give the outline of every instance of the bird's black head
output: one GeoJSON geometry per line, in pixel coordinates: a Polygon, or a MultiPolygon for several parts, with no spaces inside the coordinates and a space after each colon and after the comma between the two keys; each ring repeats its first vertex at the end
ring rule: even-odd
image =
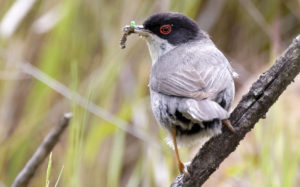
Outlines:
{"type": "Polygon", "coordinates": [[[154,34],[163,39],[165,39],[171,44],[176,45],[184,43],[195,40],[198,40],[203,38],[207,38],[207,35],[202,31],[198,28],[198,26],[195,21],[194,21],[188,17],[183,14],[179,13],[158,13],[151,16],[145,20],[143,24],[144,28],[154,34]]]}

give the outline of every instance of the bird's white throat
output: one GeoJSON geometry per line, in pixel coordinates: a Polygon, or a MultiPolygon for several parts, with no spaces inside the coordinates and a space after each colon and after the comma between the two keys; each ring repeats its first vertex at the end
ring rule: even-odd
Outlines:
{"type": "Polygon", "coordinates": [[[153,34],[152,34],[145,38],[147,43],[147,44],[150,54],[152,61],[152,66],[158,59],[158,58],[162,56],[168,52],[176,47],[175,45],[170,44],[167,40],[160,38],[157,36],[153,34]]]}

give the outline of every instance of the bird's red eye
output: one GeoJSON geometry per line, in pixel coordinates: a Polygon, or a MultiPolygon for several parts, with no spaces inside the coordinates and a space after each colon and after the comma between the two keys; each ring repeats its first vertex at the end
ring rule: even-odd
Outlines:
{"type": "Polygon", "coordinates": [[[164,25],[160,27],[160,33],[166,35],[170,33],[171,33],[172,29],[171,25],[167,24],[169,25],[164,25]]]}

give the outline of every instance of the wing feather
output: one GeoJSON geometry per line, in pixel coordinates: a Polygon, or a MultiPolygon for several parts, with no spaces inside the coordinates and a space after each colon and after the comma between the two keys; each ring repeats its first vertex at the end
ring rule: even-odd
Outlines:
{"type": "Polygon", "coordinates": [[[232,73],[229,63],[222,53],[212,44],[201,48],[201,45],[186,46],[178,47],[174,49],[162,57],[158,59],[151,70],[150,83],[149,85],[152,90],[168,95],[198,99],[213,98],[218,93],[223,90],[232,83],[232,73]]]}

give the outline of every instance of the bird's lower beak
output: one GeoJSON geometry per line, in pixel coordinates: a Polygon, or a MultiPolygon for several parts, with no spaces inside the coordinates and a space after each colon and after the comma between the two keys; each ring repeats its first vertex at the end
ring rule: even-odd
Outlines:
{"type": "Polygon", "coordinates": [[[134,33],[138,34],[142,36],[148,36],[150,32],[148,31],[150,30],[144,29],[144,26],[143,25],[139,25],[131,26],[128,25],[124,27],[123,30],[125,32],[130,33],[134,33]]]}

